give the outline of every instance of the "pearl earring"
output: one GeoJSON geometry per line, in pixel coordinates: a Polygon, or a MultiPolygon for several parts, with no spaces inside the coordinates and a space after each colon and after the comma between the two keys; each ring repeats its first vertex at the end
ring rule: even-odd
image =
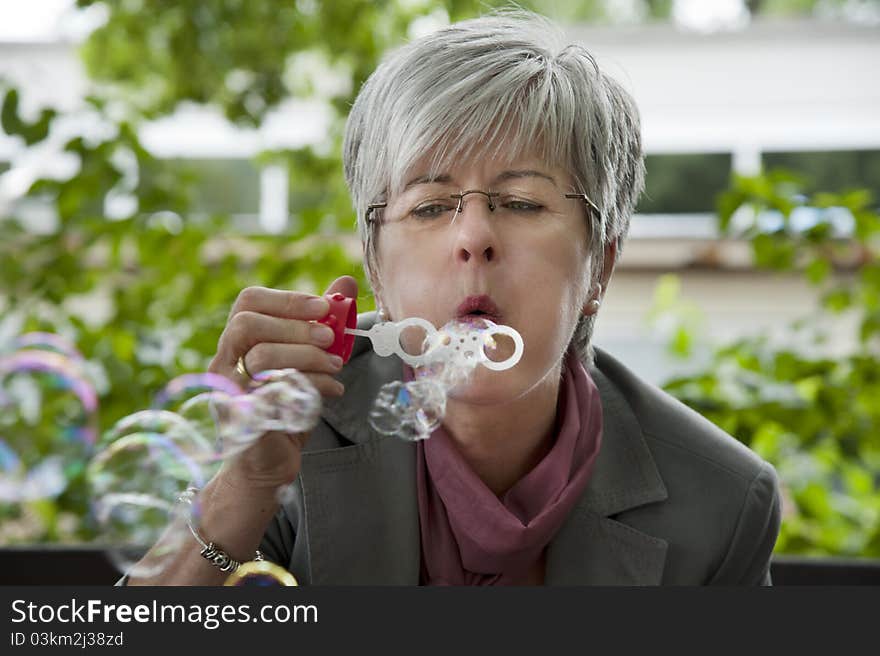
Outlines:
{"type": "Polygon", "coordinates": [[[586,315],[596,314],[598,312],[601,305],[600,297],[602,292],[602,284],[597,282],[593,286],[591,292],[592,298],[585,306],[583,312],[586,315]]]}

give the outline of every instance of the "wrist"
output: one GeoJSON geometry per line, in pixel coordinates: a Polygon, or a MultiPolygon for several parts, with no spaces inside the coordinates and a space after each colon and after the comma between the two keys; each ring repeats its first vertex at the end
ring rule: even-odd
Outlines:
{"type": "Polygon", "coordinates": [[[254,500],[276,499],[279,488],[288,484],[271,477],[257,475],[251,472],[245,467],[239,464],[232,462],[224,465],[217,475],[217,485],[218,491],[227,492],[254,500]]]}
{"type": "MultiPolygon", "coordinates": [[[[232,557],[218,544],[203,536],[199,529],[192,520],[188,518],[186,524],[195,542],[200,550],[199,554],[207,561],[222,572],[226,573],[235,572],[240,566],[242,562],[232,557]]],[[[178,497],[178,503],[191,507],[200,490],[194,487],[190,487],[178,497]]],[[[262,553],[256,549],[252,561],[260,561],[264,560],[262,553]]]]}

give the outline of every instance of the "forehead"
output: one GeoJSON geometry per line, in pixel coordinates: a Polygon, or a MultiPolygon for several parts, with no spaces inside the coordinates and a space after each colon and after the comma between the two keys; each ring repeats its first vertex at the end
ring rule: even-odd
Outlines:
{"type": "Polygon", "coordinates": [[[427,154],[420,158],[404,172],[401,180],[395,182],[392,188],[402,191],[425,183],[443,183],[452,185],[497,184],[509,181],[526,179],[541,183],[552,184],[561,188],[570,186],[572,181],[571,177],[561,164],[548,161],[536,152],[513,154],[502,152],[494,155],[478,154],[465,158],[449,158],[439,161],[437,156],[432,153],[427,154]]]}

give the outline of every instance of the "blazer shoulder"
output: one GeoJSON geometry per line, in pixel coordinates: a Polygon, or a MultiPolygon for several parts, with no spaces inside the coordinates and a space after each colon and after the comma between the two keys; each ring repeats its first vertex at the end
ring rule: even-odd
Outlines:
{"type": "Polygon", "coordinates": [[[701,415],[661,389],[643,380],[606,352],[596,349],[595,368],[600,376],[604,377],[621,396],[635,417],[656,459],[662,461],[674,456],[688,460],[692,466],[727,473],[749,485],[761,471],[769,467],[756,453],[701,415]]]}
{"type": "Polygon", "coordinates": [[[779,482],[774,468],[746,446],[702,416],[660,389],[640,379],[615,359],[596,349],[595,375],[601,392],[604,387],[603,406],[613,412],[628,412],[634,416],[668,493],[667,499],[662,503],[633,509],[618,518],[644,532],[665,539],[669,546],[664,573],[664,582],[680,584],[760,584],[769,582],[769,559],[780,528],[781,506],[779,482]]]}

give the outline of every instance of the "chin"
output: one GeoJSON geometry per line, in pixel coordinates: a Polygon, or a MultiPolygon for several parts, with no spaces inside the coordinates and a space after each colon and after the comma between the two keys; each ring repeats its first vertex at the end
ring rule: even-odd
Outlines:
{"type": "Polygon", "coordinates": [[[479,367],[469,382],[457,386],[451,389],[448,394],[449,399],[458,402],[476,405],[491,405],[511,402],[521,398],[537,386],[544,378],[536,376],[527,380],[521,375],[514,375],[510,372],[495,372],[479,367]]]}

